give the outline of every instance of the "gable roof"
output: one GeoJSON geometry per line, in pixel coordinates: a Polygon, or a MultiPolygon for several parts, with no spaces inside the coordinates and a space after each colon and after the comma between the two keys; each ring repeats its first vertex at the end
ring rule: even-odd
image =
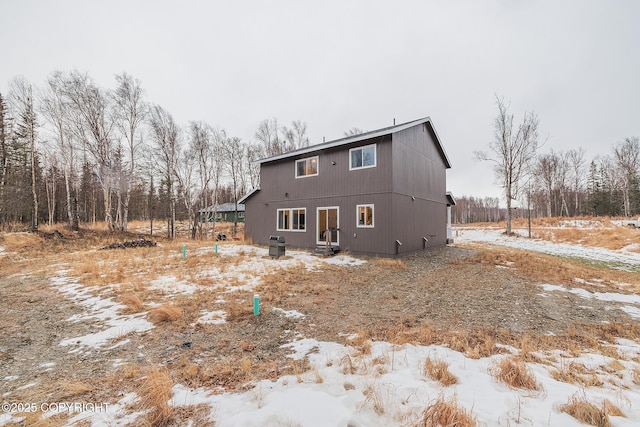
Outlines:
{"type": "Polygon", "coordinates": [[[314,152],[326,149],[355,143],[369,139],[383,136],[391,134],[422,124],[427,124],[434,138],[438,150],[445,164],[446,168],[451,168],[451,164],[432,123],[430,116],[420,119],[367,132],[319,144],[308,146],[282,154],[258,160],[257,163],[262,164],[314,152]]]}
{"type": "MultiPolygon", "coordinates": [[[[210,206],[206,208],[202,209],[197,212],[204,213],[213,212],[214,210],[218,213],[235,212],[235,207],[234,203],[225,203],[215,206],[210,206]]],[[[245,206],[239,200],[238,205],[238,212],[245,212],[245,206]]]]}

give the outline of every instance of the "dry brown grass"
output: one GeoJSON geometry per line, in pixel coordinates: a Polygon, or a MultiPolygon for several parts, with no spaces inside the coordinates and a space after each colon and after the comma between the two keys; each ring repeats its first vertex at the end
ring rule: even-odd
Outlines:
{"type": "Polygon", "coordinates": [[[143,303],[141,298],[135,293],[129,292],[121,296],[118,301],[122,304],[126,306],[126,313],[137,313],[143,310],[143,303]]]}
{"type": "Polygon", "coordinates": [[[603,407],[604,411],[607,415],[612,416],[625,417],[625,415],[619,407],[607,399],[606,398],[603,402],[603,407]]]}
{"type": "Polygon", "coordinates": [[[447,399],[442,394],[439,398],[429,403],[423,412],[422,417],[417,425],[424,427],[439,427],[444,426],[467,427],[475,427],[477,424],[477,418],[472,412],[458,406],[457,399],[453,396],[447,399]]]}
{"type": "Polygon", "coordinates": [[[406,264],[403,260],[399,259],[385,258],[376,258],[374,262],[378,266],[383,267],[381,268],[401,269],[405,269],[407,268],[406,264]]]}
{"type": "Polygon", "coordinates": [[[598,228],[594,230],[583,228],[564,228],[548,230],[540,228],[534,229],[536,237],[551,241],[585,245],[588,246],[600,247],[613,250],[617,250],[637,242],[637,230],[621,227],[614,227],[610,228],[598,228]]]}
{"type": "Polygon", "coordinates": [[[433,380],[438,382],[445,386],[449,386],[458,383],[458,378],[450,372],[448,368],[449,364],[442,360],[437,359],[433,360],[428,356],[425,361],[424,368],[424,374],[433,380]]]}
{"type": "Polygon", "coordinates": [[[169,305],[165,304],[155,308],[149,311],[147,316],[152,323],[157,324],[165,322],[172,322],[177,320],[182,317],[182,310],[178,307],[173,305],[169,305]]]}
{"type": "MultiPolygon", "coordinates": [[[[228,295],[224,307],[227,313],[226,320],[229,321],[240,320],[253,315],[253,295],[247,292],[237,292],[228,295]]],[[[260,313],[266,312],[265,308],[262,304],[262,296],[261,299],[260,313]]]]}
{"type": "Polygon", "coordinates": [[[489,371],[492,376],[509,387],[519,389],[534,391],[542,391],[542,386],[536,379],[532,370],[517,356],[508,356],[500,359],[500,361],[494,363],[489,367],[489,371]]]}
{"type": "Polygon", "coordinates": [[[140,409],[149,411],[145,416],[145,422],[153,426],[165,426],[170,425],[174,417],[173,408],[168,404],[172,396],[173,381],[168,371],[162,368],[154,368],[147,373],[137,392],[140,398],[140,409]]]}
{"type": "Polygon", "coordinates": [[[450,261],[454,264],[471,263],[485,265],[488,270],[492,270],[497,266],[508,266],[516,272],[539,282],[544,282],[560,284],[568,284],[574,287],[584,287],[576,282],[574,278],[582,278],[586,280],[597,278],[602,284],[617,290],[621,288],[615,283],[626,283],[630,285],[624,288],[627,292],[636,290],[640,290],[640,282],[637,273],[628,272],[595,266],[554,256],[517,249],[488,247],[484,246],[480,247],[471,245],[479,252],[477,256],[450,261]]]}
{"type": "Polygon", "coordinates": [[[374,384],[368,384],[363,391],[365,398],[358,406],[358,409],[361,410],[366,406],[371,405],[375,413],[380,416],[384,415],[386,410],[385,403],[384,394],[379,384],[372,383],[374,384]]]}
{"type": "Polygon", "coordinates": [[[632,372],[632,380],[634,384],[639,385],[640,385],[640,369],[639,367],[635,367],[632,372]]]}
{"type": "Polygon", "coordinates": [[[587,369],[584,365],[574,362],[564,363],[562,360],[560,366],[557,370],[550,371],[550,376],[557,381],[573,384],[581,384],[588,387],[595,386],[600,386],[603,384],[600,380],[595,372],[587,369]]]}
{"type": "Polygon", "coordinates": [[[598,427],[610,427],[611,425],[610,421],[604,407],[599,407],[588,401],[586,397],[587,396],[574,394],[570,398],[567,404],[560,406],[559,410],[568,414],[583,423],[598,427]]]}

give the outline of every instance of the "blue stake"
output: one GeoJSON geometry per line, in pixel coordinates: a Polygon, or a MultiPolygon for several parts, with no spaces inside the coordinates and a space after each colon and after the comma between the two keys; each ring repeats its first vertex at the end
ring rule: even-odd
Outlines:
{"type": "Polygon", "coordinates": [[[218,245],[216,242],[215,247],[215,252],[217,255],[218,251],[218,245]]]}

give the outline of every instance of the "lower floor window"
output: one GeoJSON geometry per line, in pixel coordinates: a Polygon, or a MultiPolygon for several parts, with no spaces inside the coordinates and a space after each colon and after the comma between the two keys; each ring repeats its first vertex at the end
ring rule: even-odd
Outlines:
{"type": "Polygon", "coordinates": [[[306,228],[306,208],[295,208],[291,209],[277,209],[277,231],[304,231],[306,228]]]}
{"type": "Polygon", "coordinates": [[[356,205],[357,223],[357,227],[364,228],[374,228],[374,204],[368,204],[366,205],[356,205]]]}

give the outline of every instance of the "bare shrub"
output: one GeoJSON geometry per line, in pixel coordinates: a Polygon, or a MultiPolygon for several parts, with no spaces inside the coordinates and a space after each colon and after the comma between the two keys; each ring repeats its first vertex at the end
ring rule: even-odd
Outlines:
{"type": "Polygon", "coordinates": [[[505,384],[511,388],[515,388],[528,390],[539,391],[543,390],[541,384],[537,382],[535,376],[531,370],[522,360],[515,356],[510,356],[508,357],[504,357],[498,362],[492,364],[489,368],[490,374],[499,381],[505,384]]]}
{"type": "Polygon", "coordinates": [[[444,361],[436,359],[437,360],[433,360],[428,356],[425,361],[424,368],[424,374],[433,380],[438,382],[445,386],[449,386],[458,383],[458,378],[449,371],[448,368],[449,364],[444,361]]]}
{"type": "Polygon", "coordinates": [[[151,322],[155,324],[166,322],[172,322],[177,320],[181,318],[182,312],[180,308],[172,305],[162,305],[151,310],[147,315],[151,322]]]}
{"type": "Polygon", "coordinates": [[[475,427],[477,424],[477,417],[472,414],[472,412],[458,406],[457,399],[455,395],[447,399],[442,395],[437,399],[429,403],[423,412],[422,418],[417,425],[424,427],[454,426],[457,427],[475,427]]]}
{"type": "Polygon", "coordinates": [[[560,406],[559,411],[566,413],[583,423],[598,427],[610,427],[611,425],[610,421],[604,409],[604,407],[600,408],[587,400],[586,396],[574,394],[570,398],[567,404],[560,406]]]}

